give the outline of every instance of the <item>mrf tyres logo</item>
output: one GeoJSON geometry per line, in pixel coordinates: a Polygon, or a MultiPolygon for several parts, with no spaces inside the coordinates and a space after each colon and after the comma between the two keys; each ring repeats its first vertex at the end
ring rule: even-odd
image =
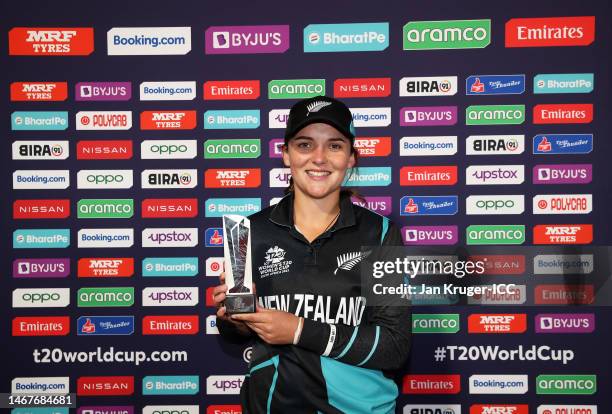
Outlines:
{"type": "Polygon", "coordinates": [[[265,254],[265,260],[264,264],[258,267],[258,270],[261,278],[280,275],[288,273],[291,270],[292,260],[285,260],[286,251],[278,246],[276,245],[267,250],[265,254]]]}
{"type": "Polygon", "coordinates": [[[34,56],[83,56],[90,55],[94,50],[94,29],[82,27],[59,28],[43,27],[15,27],[9,31],[9,55],[34,56]]]}
{"type": "Polygon", "coordinates": [[[403,50],[459,49],[484,48],[490,44],[491,38],[491,19],[481,19],[479,20],[458,20],[436,21],[419,21],[409,22],[403,26],[403,50]]]}

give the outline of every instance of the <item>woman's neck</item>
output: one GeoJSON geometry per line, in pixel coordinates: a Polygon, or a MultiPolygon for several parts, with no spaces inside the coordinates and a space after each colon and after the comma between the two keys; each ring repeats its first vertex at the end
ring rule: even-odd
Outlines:
{"type": "Polygon", "coordinates": [[[294,215],[294,224],[299,230],[310,242],[326,231],[333,223],[337,217],[340,210],[340,191],[335,192],[322,199],[314,199],[296,191],[294,195],[293,211],[294,215]]]}

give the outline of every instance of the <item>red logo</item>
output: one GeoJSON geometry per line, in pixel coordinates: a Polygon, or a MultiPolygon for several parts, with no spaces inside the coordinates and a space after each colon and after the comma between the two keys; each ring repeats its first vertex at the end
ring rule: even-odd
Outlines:
{"type": "Polygon", "coordinates": [[[536,304],[569,305],[580,304],[590,304],[594,302],[594,287],[592,284],[578,285],[551,284],[549,285],[537,285],[534,290],[534,303],[536,304]]]}
{"type": "Polygon", "coordinates": [[[86,333],[95,333],[96,329],[95,325],[92,323],[90,318],[86,318],[86,322],[85,323],[81,328],[81,332],[86,333]]]}
{"type": "Polygon", "coordinates": [[[141,130],[188,130],[195,129],[197,116],[196,111],[143,111],[140,115],[141,130]]]}
{"type": "Polygon", "coordinates": [[[12,321],[12,336],[65,336],[69,334],[70,330],[70,320],[69,316],[55,316],[51,317],[39,316],[34,316],[30,317],[15,317],[12,321]]]}
{"type": "Polygon", "coordinates": [[[526,331],[527,325],[526,314],[471,314],[468,318],[468,333],[494,333],[498,334],[513,333],[522,333],[526,331]]]}
{"type": "Polygon", "coordinates": [[[344,78],[334,80],[334,97],[339,98],[357,98],[380,97],[388,97],[391,93],[391,78],[344,78]]]}
{"type": "Polygon", "coordinates": [[[99,277],[131,277],[134,273],[134,258],[82,258],[78,260],[78,277],[96,278],[99,277]]]}
{"type": "Polygon", "coordinates": [[[70,217],[70,200],[66,199],[30,199],[28,200],[16,200],[13,204],[13,219],[60,219],[70,217]]]}
{"type": "Polygon", "coordinates": [[[548,141],[547,137],[544,136],[540,142],[539,142],[537,147],[537,151],[542,152],[549,152],[552,150],[552,146],[550,142],[548,141]]]}
{"type": "Polygon", "coordinates": [[[528,404],[514,404],[510,405],[506,404],[494,404],[496,405],[489,404],[485,405],[481,404],[475,404],[470,407],[470,414],[528,414],[528,404]]]}
{"type": "Polygon", "coordinates": [[[199,332],[199,315],[157,315],[155,316],[144,316],[142,322],[143,335],[192,335],[199,332]]]}
{"type": "Polygon", "coordinates": [[[412,167],[407,166],[400,168],[400,186],[421,186],[444,185],[452,185],[456,184],[458,175],[457,170],[457,166],[416,166],[412,167]]]}
{"type": "Polygon", "coordinates": [[[470,257],[470,261],[474,262],[479,261],[484,263],[485,270],[483,274],[492,275],[517,275],[525,272],[525,255],[476,255],[470,257]]]}
{"type": "Polygon", "coordinates": [[[207,409],[206,414],[242,414],[242,410],[240,405],[212,405],[207,407],[207,409]]]}
{"type": "Polygon", "coordinates": [[[142,216],[144,218],[192,218],[197,216],[198,210],[198,199],[194,198],[188,199],[144,199],[141,204],[142,216]]]}
{"type": "Polygon", "coordinates": [[[380,156],[387,156],[391,153],[392,143],[391,137],[356,137],[354,141],[354,146],[357,150],[359,152],[359,156],[363,157],[380,156]]]}
{"type": "Polygon", "coordinates": [[[479,78],[477,77],[471,87],[470,92],[475,93],[480,93],[484,92],[484,87],[485,85],[481,82],[479,78]]]}
{"type": "Polygon", "coordinates": [[[533,244],[590,244],[593,240],[593,226],[590,224],[572,224],[554,225],[536,225],[533,229],[533,244]]]}
{"type": "Polygon", "coordinates": [[[94,33],[93,28],[61,28],[17,27],[9,30],[9,55],[18,55],[37,56],[41,55],[48,56],[80,55],[82,56],[91,54],[94,49],[94,33]]]}
{"type": "Polygon", "coordinates": [[[12,82],[10,88],[10,97],[11,101],[65,101],[67,98],[67,82],[12,82]]]}
{"type": "Polygon", "coordinates": [[[126,395],[132,395],[134,392],[134,376],[87,376],[85,377],[79,377],[77,380],[77,395],[88,396],[103,396],[126,395]]]}
{"type": "Polygon", "coordinates": [[[404,209],[404,213],[406,213],[415,214],[419,212],[419,208],[417,204],[415,203],[413,198],[409,198],[409,200],[407,204],[405,205],[404,209]]]}
{"type": "Polygon", "coordinates": [[[540,104],[533,107],[533,124],[558,124],[581,123],[590,123],[593,119],[593,104],[540,104]]]}
{"type": "Polygon", "coordinates": [[[434,375],[405,375],[403,378],[403,383],[402,392],[405,394],[458,394],[461,388],[460,381],[460,375],[454,374],[445,375],[438,374],[434,375]]]}
{"type": "Polygon", "coordinates": [[[204,100],[250,100],[260,98],[260,80],[238,80],[236,81],[206,81],[203,86],[204,90],[203,94],[204,100]]]}
{"type": "Polygon", "coordinates": [[[216,306],[214,302],[213,295],[213,291],[214,287],[209,287],[206,289],[205,296],[205,303],[207,307],[214,307],[216,306]]]}
{"type": "Polygon", "coordinates": [[[207,169],[204,176],[205,188],[255,188],[261,186],[261,174],[260,169],[256,168],[251,169],[207,169]]]}
{"type": "Polygon", "coordinates": [[[133,146],[131,140],[94,140],[90,141],[77,141],[77,159],[99,160],[114,159],[131,159],[133,155],[133,146]]]}
{"type": "Polygon", "coordinates": [[[518,18],[509,20],[505,25],[505,46],[509,48],[512,47],[539,47],[562,46],[585,46],[593,43],[595,36],[595,16],[582,16],[578,17],[529,18],[518,18]]]}

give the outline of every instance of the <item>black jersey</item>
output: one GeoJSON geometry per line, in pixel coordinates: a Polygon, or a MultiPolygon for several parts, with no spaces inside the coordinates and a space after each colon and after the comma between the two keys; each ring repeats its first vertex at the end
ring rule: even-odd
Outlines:
{"type": "MultiPolygon", "coordinates": [[[[342,195],[340,216],[332,228],[310,243],[293,226],[293,197],[290,193],[277,204],[250,216],[252,236],[251,257],[259,304],[263,307],[287,311],[305,318],[298,345],[269,345],[253,334],[256,340],[252,350],[248,373],[241,389],[243,413],[341,413],[393,413],[398,390],[391,372],[400,367],[407,357],[410,345],[410,315],[408,307],[366,306],[365,298],[361,294],[361,272],[359,264],[363,257],[362,246],[402,245],[399,230],[385,217],[353,204],[348,195],[342,195]]],[[[231,324],[221,322],[218,327],[224,336],[237,338],[231,324]]]]}

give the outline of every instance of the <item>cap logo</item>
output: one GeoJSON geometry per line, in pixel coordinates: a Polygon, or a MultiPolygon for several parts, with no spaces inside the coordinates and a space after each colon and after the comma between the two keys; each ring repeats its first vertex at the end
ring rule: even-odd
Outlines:
{"type": "Polygon", "coordinates": [[[312,112],[317,112],[323,108],[332,104],[332,102],[320,101],[313,101],[307,105],[308,113],[305,115],[308,116],[312,112]]]}

